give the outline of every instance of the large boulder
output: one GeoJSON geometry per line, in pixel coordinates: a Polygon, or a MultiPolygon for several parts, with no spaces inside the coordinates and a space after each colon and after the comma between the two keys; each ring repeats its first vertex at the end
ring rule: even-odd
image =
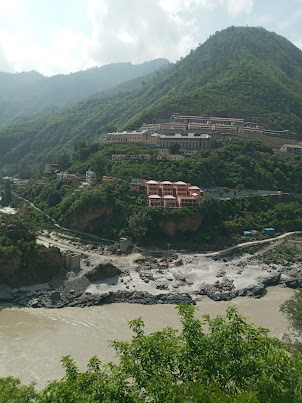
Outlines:
{"type": "Polygon", "coordinates": [[[117,267],[110,263],[103,263],[105,264],[100,264],[86,274],[86,277],[91,281],[99,281],[103,280],[117,276],[121,274],[121,270],[117,268],[117,267]]]}

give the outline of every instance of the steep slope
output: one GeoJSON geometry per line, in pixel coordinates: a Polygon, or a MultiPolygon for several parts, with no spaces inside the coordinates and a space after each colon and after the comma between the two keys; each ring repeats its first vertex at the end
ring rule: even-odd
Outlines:
{"type": "Polygon", "coordinates": [[[0,72],[0,86],[1,90],[0,99],[0,127],[16,121],[23,121],[32,119],[42,114],[51,113],[57,111],[63,107],[77,102],[91,95],[113,87],[121,83],[153,72],[169,64],[168,60],[164,59],[157,59],[145,63],[134,65],[130,63],[117,63],[89,69],[66,75],[57,75],[50,77],[46,77],[34,71],[30,72],[15,74],[0,72]]]}
{"type": "Polygon", "coordinates": [[[68,151],[76,142],[94,139],[104,132],[107,125],[116,126],[120,128],[137,128],[142,122],[150,122],[157,118],[168,118],[172,112],[179,112],[197,114],[202,113],[261,118],[263,123],[270,127],[279,129],[288,128],[302,133],[302,52],[286,39],[274,33],[269,32],[262,28],[238,27],[231,27],[210,37],[206,42],[177,63],[156,74],[149,80],[137,81],[135,90],[129,91],[126,86],[97,95],[59,113],[19,125],[11,126],[0,130],[0,158],[3,164],[19,163],[23,165],[46,160],[59,152],[68,151]]]}
{"type": "Polygon", "coordinates": [[[282,127],[289,127],[294,130],[302,131],[302,52],[286,39],[274,33],[269,32],[262,28],[231,27],[212,36],[202,45],[174,66],[172,74],[164,76],[162,81],[157,83],[158,88],[163,84],[166,90],[165,96],[158,99],[152,106],[135,117],[129,122],[129,126],[136,126],[144,121],[150,121],[156,116],[167,116],[173,111],[197,113],[214,113],[223,115],[254,116],[260,116],[267,124],[277,128],[282,127]]]}

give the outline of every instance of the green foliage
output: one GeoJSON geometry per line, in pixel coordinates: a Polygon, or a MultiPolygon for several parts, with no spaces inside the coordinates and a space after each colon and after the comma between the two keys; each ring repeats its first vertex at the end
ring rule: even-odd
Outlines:
{"type": "Polygon", "coordinates": [[[297,256],[299,253],[299,251],[297,247],[292,245],[287,245],[283,244],[283,245],[278,246],[269,251],[268,250],[265,254],[264,262],[267,264],[273,263],[278,264],[284,264],[289,262],[292,263],[296,261],[297,256]]]}
{"type": "Polygon", "coordinates": [[[290,326],[290,332],[285,338],[285,342],[293,349],[301,354],[302,352],[302,344],[301,340],[302,332],[302,289],[298,289],[290,299],[284,302],[280,307],[280,311],[286,316],[290,326]]]}
{"type": "Polygon", "coordinates": [[[36,236],[36,232],[32,222],[28,216],[19,214],[12,215],[6,214],[0,214],[0,221],[6,225],[7,229],[2,230],[0,233],[0,246],[16,246],[21,249],[26,248],[30,245],[35,244],[36,236]]]}
{"type": "Polygon", "coordinates": [[[120,152],[127,152],[128,154],[149,153],[148,149],[134,145],[123,145],[103,144],[99,146],[99,150],[86,161],[86,166],[102,175],[113,176],[128,181],[132,178],[153,178],[157,180],[164,180],[168,178],[172,181],[182,180],[201,187],[218,187],[223,188],[228,187],[232,189],[240,187],[247,189],[275,189],[298,193],[302,193],[302,185],[300,179],[302,172],[302,161],[297,158],[289,160],[273,153],[272,149],[268,146],[258,142],[246,141],[222,142],[217,148],[210,150],[205,150],[181,161],[165,160],[136,160],[132,159],[121,161],[111,161],[111,155],[120,152]]]}
{"type": "Polygon", "coordinates": [[[38,395],[34,388],[34,384],[27,386],[23,386],[19,380],[11,377],[5,378],[0,378],[0,401],[4,403],[28,403],[36,401],[38,395]]]}
{"type": "Polygon", "coordinates": [[[2,197],[0,201],[1,203],[0,205],[4,207],[9,206],[12,200],[12,192],[11,194],[12,186],[12,182],[9,180],[5,180],[1,186],[0,195],[2,197]]]}
{"type": "Polygon", "coordinates": [[[180,144],[178,143],[171,143],[170,147],[169,148],[170,154],[178,154],[180,149],[180,144]]]}
{"type": "Polygon", "coordinates": [[[145,208],[133,213],[129,218],[128,221],[128,225],[130,233],[133,235],[134,239],[138,241],[139,242],[143,240],[148,235],[149,235],[152,230],[153,225],[152,214],[151,210],[147,208],[145,208]]]}
{"type": "Polygon", "coordinates": [[[75,187],[65,187],[54,178],[50,178],[45,184],[26,187],[23,196],[31,200],[38,206],[52,215],[54,219],[68,227],[73,219],[86,213],[88,209],[99,210],[103,218],[94,228],[95,233],[107,238],[115,239],[119,236],[130,234],[137,242],[168,242],[160,224],[168,220],[179,221],[192,214],[202,214],[202,225],[196,233],[179,233],[173,238],[183,242],[178,247],[183,248],[186,243],[191,250],[193,244],[200,248],[222,247],[237,242],[235,235],[247,229],[254,229],[262,232],[264,227],[274,227],[278,232],[298,230],[302,228],[302,198],[297,195],[290,201],[281,197],[263,197],[247,191],[247,197],[232,197],[228,200],[220,200],[222,191],[215,196],[205,192],[203,198],[195,209],[150,208],[146,206],[146,196],[144,187],[139,191],[131,191],[129,185],[131,178],[138,178],[164,180],[168,178],[173,181],[182,180],[202,187],[238,188],[241,184],[244,188],[261,189],[279,189],[296,193],[302,193],[302,184],[299,178],[302,176],[302,162],[298,159],[288,160],[273,154],[269,147],[257,142],[238,141],[224,143],[218,148],[201,152],[182,161],[158,160],[137,160],[113,161],[110,155],[121,151],[130,154],[146,153],[148,149],[135,145],[116,145],[108,144],[98,145],[96,153],[93,145],[83,143],[77,147],[91,155],[85,162],[74,159],[70,171],[74,172],[81,163],[84,171],[88,169],[94,170],[100,175],[113,176],[117,178],[115,185],[97,185],[81,192],[75,192],[75,187]]]}
{"type": "Polygon", "coordinates": [[[282,304],[280,310],[286,315],[291,327],[295,330],[301,335],[302,335],[302,289],[297,289],[299,290],[296,290],[294,295],[287,301],[282,304]]]}

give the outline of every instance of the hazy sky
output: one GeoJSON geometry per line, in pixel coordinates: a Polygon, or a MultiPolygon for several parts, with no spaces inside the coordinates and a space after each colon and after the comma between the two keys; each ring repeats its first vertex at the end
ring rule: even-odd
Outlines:
{"type": "Polygon", "coordinates": [[[70,72],[114,62],[129,61],[136,63],[160,57],[175,61],[202,43],[212,34],[231,25],[252,26],[262,26],[285,37],[302,49],[302,0],[0,0],[0,71],[20,72],[21,71],[36,70],[46,75],[70,72]]]}

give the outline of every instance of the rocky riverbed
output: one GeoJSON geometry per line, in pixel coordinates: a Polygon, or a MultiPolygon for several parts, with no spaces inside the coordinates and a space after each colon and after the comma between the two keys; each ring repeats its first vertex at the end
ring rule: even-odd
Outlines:
{"type": "Polygon", "coordinates": [[[179,254],[168,264],[168,268],[161,267],[156,253],[146,251],[125,256],[113,256],[110,247],[98,247],[91,245],[83,245],[70,238],[52,234],[45,237],[41,236],[39,242],[49,245],[57,245],[62,251],[81,254],[81,269],[73,271],[63,271],[48,283],[18,288],[13,288],[6,286],[0,286],[0,301],[13,303],[19,306],[34,307],[58,308],[65,307],[82,307],[119,302],[135,303],[148,305],[157,304],[177,304],[182,302],[193,304],[205,295],[216,301],[223,300],[227,301],[239,296],[259,298],[266,294],[266,287],[277,285],[294,288],[302,287],[302,263],[301,246],[299,240],[282,240],[280,251],[284,245],[297,255],[290,259],[288,255],[282,256],[281,252],[275,253],[276,245],[266,246],[252,254],[247,253],[221,257],[210,257],[200,254],[179,254]],[[101,273],[100,280],[88,273],[98,266],[101,273]],[[273,256],[269,261],[266,256],[273,256]]]}

